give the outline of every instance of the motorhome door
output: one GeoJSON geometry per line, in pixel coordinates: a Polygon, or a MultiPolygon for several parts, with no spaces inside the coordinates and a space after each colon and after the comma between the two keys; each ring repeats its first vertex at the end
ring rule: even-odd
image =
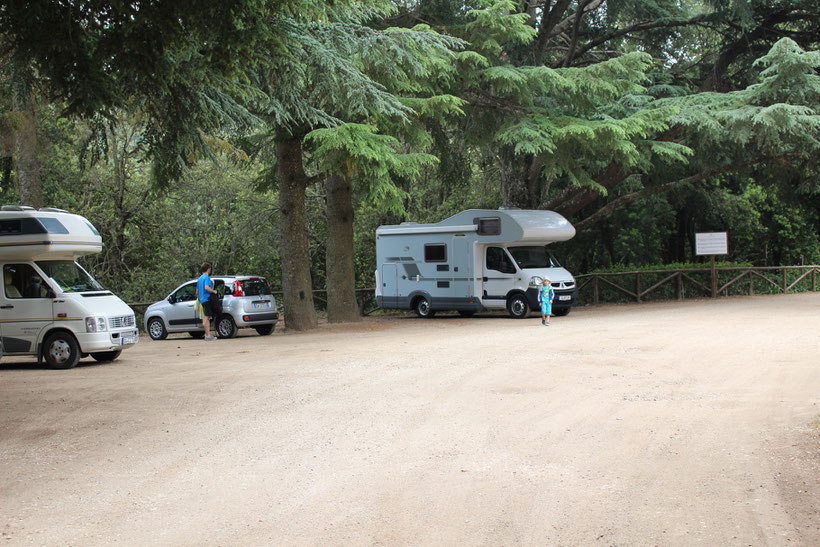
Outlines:
{"type": "Polygon", "coordinates": [[[453,293],[453,297],[469,297],[473,296],[471,287],[472,275],[472,253],[468,253],[468,246],[470,243],[465,235],[454,235],[452,243],[452,256],[451,254],[453,293]]]}
{"type": "Polygon", "coordinates": [[[482,300],[491,303],[495,302],[503,307],[506,303],[507,294],[515,285],[516,270],[512,259],[503,247],[489,246],[485,248],[483,290],[482,300]]]}
{"type": "Polygon", "coordinates": [[[44,282],[41,275],[31,264],[25,263],[3,264],[3,289],[0,293],[0,320],[3,324],[3,344],[5,353],[28,353],[35,350],[40,332],[53,321],[52,298],[47,296],[47,286],[44,282]]]}
{"type": "Polygon", "coordinates": [[[381,280],[383,285],[382,292],[383,297],[388,297],[393,298],[398,297],[397,266],[396,264],[382,264],[381,280]]]}

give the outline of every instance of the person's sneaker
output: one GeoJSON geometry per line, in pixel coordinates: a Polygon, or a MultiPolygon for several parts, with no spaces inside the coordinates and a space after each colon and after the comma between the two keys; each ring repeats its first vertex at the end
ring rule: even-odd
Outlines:
{"type": "Polygon", "coordinates": [[[548,322],[543,323],[546,325],[544,326],[550,326],[550,323],[548,322]]]}
{"type": "Polygon", "coordinates": [[[215,336],[211,335],[203,337],[205,338],[203,339],[207,341],[215,340],[215,336]]]}

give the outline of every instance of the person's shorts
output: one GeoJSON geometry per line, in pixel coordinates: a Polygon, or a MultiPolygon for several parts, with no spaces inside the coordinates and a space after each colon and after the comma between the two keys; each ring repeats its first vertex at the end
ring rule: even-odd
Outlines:
{"type": "Polygon", "coordinates": [[[542,301],[541,304],[541,314],[544,315],[551,315],[552,305],[548,302],[550,301],[542,301]]]}
{"type": "Polygon", "coordinates": [[[214,317],[212,303],[209,299],[208,301],[202,303],[203,312],[206,317],[214,317]]]}

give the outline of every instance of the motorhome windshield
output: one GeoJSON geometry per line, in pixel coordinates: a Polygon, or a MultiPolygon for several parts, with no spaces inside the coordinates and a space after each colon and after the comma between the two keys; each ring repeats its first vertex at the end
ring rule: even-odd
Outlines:
{"type": "Polygon", "coordinates": [[[35,263],[52,281],[56,285],[65,293],[77,292],[96,291],[104,290],[100,284],[75,262],[71,261],[39,261],[35,263]]]}
{"type": "Polygon", "coordinates": [[[508,250],[518,265],[519,269],[554,268],[561,267],[559,263],[552,254],[543,246],[518,246],[514,247],[508,247],[508,250]]]}

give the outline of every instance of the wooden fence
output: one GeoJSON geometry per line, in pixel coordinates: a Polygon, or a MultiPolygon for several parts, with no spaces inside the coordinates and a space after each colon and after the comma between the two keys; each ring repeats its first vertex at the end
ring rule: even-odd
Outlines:
{"type": "Polygon", "coordinates": [[[623,298],[640,302],[661,293],[661,298],[669,298],[670,286],[674,293],[674,297],[681,301],[687,295],[716,297],[720,295],[741,294],[753,295],[757,292],[772,293],[786,293],[797,290],[803,291],[809,290],[817,292],[817,281],[818,265],[800,266],[693,268],[647,270],[623,272],[583,274],[576,276],[579,291],[591,287],[592,293],[590,303],[597,304],[602,302],[602,289],[610,289],[623,298]]]}

